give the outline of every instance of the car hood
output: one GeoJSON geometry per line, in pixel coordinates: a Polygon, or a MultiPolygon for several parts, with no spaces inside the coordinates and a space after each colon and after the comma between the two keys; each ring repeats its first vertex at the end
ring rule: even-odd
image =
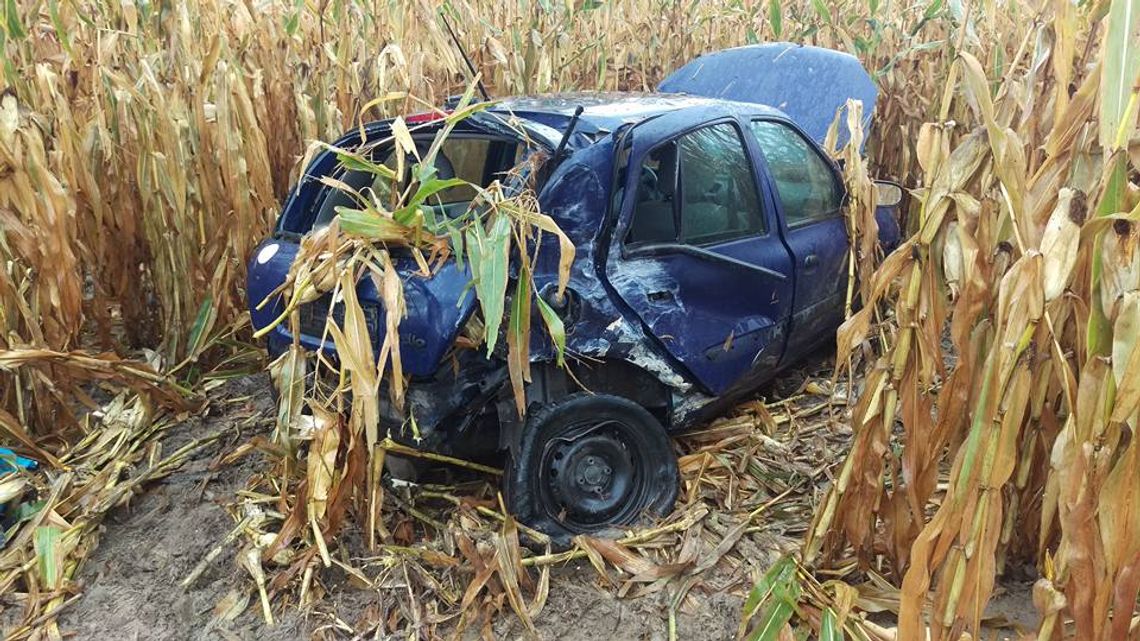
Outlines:
{"type": "MultiPolygon", "coordinates": [[[[877,95],[877,89],[872,79],[856,57],[829,49],[785,43],[770,43],[728,49],[704,55],[693,60],[668,76],[658,87],[658,91],[678,93],[766,105],[783,111],[816,141],[822,143],[838,109],[843,108],[849,98],[861,100],[864,106],[864,131],[868,131],[877,95]]],[[[844,127],[840,126],[838,142],[841,147],[849,138],[844,127]]]]}

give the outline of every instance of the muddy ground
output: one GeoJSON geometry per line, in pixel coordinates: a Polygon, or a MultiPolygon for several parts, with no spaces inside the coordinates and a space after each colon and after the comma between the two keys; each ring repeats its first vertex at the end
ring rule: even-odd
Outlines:
{"type": "MultiPolygon", "coordinates": [[[[204,415],[170,429],[163,442],[163,451],[172,451],[192,439],[224,429],[228,434],[126,507],[118,509],[105,521],[99,544],[79,576],[84,595],[60,616],[60,629],[77,639],[154,640],[250,640],[279,641],[310,638],[314,630],[333,624],[325,613],[291,614],[267,628],[254,601],[234,622],[215,623],[214,608],[232,589],[248,585],[248,574],[236,565],[234,546],[226,546],[189,590],[178,585],[235,525],[224,506],[264,463],[255,457],[212,471],[221,452],[227,452],[256,433],[268,434],[272,428],[273,405],[268,393],[268,378],[258,376],[231,382],[221,395],[230,399],[204,415]]],[[[639,599],[618,599],[597,587],[597,574],[584,562],[559,569],[553,574],[549,600],[536,623],[541,639],[597,640],[602,639],[634,640],[667,639],[666,593],[639,599]]],[[[678,638],[726,639],[734,637],[742,601],[740,596],[722,594],[698,598],[699,607],[677,614],[678,638]]],[[[330,608],[348,623],[383,594],[357,589],[346,583],[334,587],[330,608]]],[[[513,615],[503,615],[494,627],[496,638],[523,638],[524,630],[513,615]]]]}
{"type": "MultiPolygon", "coordinates": [[[[219,639],[277,641],[312,638],[314,632],[336,624],[327,612],[334,611],[349,626],[372,605],[386,597],[382,592],[356,589],[346,582],[331,585],[328,607],[305,614],[294,611],[267,628],[254,600],[236,620],[218,623],[213,610],[233,589],[249,587],[248,574],[236,564],[234,546],[226,546],[188,590],[179,584],[235,525],[224,506],[265,463],[253,456],[226,467],[218,467],[219,456],[256,434],[271,432],[273,410],[267,377],[257,376],[231,381],[217,396],[225,399],[200,416],[173,428],[166,434],[162,449],[169,452],[192,439],[221,430],[227,434],[128,506],[118,509],[105,521],[99,544],[78,576],[84,593],[60,618],[61,630],[71,638],[162,641],[219,639]]],[[[584,562],[555,570],[547,604],[536,622],[540,638],[576,641],[668,639],[667,591],[636,599],[620,599],[598,587],[598,575],[584,562]]],[[[695,591],[676,617],[678,639],[730,639],[735,636],[744,595],[740,590],[727,593],[695,591]]],[[[1032,625],[1033,610],[1028,600],[1028,584],[1012,582],[996,600],[1003,614],[1020,625],[1032,625]]],[[[513,614],[502,615],[494,626],[495,638],[525,638],[525,631],[513,614]]],[[[1003,631],[994,638],[1017,638],[1008,631],[1003,631]]]]}

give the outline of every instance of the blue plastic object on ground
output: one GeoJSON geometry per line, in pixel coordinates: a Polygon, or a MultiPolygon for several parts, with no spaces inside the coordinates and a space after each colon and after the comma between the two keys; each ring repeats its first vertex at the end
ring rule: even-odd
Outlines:
{"type": "MultiPolygon", "coordinates": [[[[24,470],[34,470],[40,465],[37,461],[20,456],[10,449],[6,448],[0,448],[0,478],[9,473],[14,473],[24,470]]],[[[10,524],[11,518],[19,519],[20,509],[20,493],[17,493],[15,499],[7,503],[0,501],[0,549],[6,542],[6,531],[10,524]],[[13,508],[13,516],[9,518],[9,505],[13,508]]]]}
{"type": "Polygon", "coordinates": [[[18,471],[22,469],[33,470],[39,466],[38,462],[18,455],[10,449],[0,447],[0,474],[18,471]]]}

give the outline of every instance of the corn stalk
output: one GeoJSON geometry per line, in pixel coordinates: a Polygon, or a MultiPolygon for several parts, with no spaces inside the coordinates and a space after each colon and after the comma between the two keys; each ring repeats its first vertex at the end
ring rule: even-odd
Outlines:
{"type": "Polygon", "coordinates": [[[1077,639],[1126,638],[1137,598],[1134,446],[1132,435],[1138,400],[1129,371],[1134,357],[1137,277],[1135,219],[1139,212],[1134,170],[1126,150],[1135,138],[1140,14],[1132,1],[1111,2],[1105,26],[1102,11],[1080,11],[1064,3],[1043,7],[1034,26],[1037,50],[999,79],[987,78],[986,65],[970,50],[957,53],[943,97],[940,118],[921,127],[915,151],[922,174],[916,231],[871,277],[871,303],[840,328],[840,356],[871,339],[870,318],[880,300],[891,301],[893,316],[852,414],[856,440],[808,535],[806,559],[833,566],[853,553],[859,567],[871,569],[881,557],[901,583],[898,638],[957,638],[964,632],[976,635],[997,574],[1014,558],[1038,562],[1043,574],[1034,591],[1043,618],[1038,638],[1061,638],[1064,620],[1073,620],[1077,639]]]}

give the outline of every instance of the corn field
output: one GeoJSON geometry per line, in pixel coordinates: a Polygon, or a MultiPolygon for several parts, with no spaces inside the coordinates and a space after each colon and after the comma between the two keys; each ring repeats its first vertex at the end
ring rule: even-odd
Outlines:
{"type": "MultiPolygon", "coordinates": [[[[851,195],[852,259],[860,302],[837,333],[836,380],[845,379],[852,404],[833,408],[829,418],[854,432],[825,494],[814,497],[797,561],[778,565],[746,601],[741,636],[783,640],[796,628],[822,638],[977,639],[984,610],[1005,567],[1026,562],[1039,570],[1032,597],[1040,619],[1035,639],[1140,639],[1140,447],[1133,430],[1140,417],[1140,0],[706,1],[232,0],[161,1],[6,0],[0,23],[0,257],[0,443],[42,461],[44,508],[0,548],[0,595],[21,594],[21,622],[7,638],[59,639],[54,619],[106,513],[215,437],[207,436],[165,457],[153,442],[167,427],[202,407],[219,381],[260,369],[245,308],[244,265],[312,151],[362,121],[398,115],[470,90],[465,66],[439,17],[446,14],[493,96],[580,89],[650,91],[665,74],[703,52],[750,43],[785,40],[839,49],[858,56],[879,86],[872,131],[839,122],[868,141],[866,156],[841,149],[851,195]],[[866,222],[874,219],[873,177],[895,179],[909,192],[902,247],[879,257],[866,222]],[[865,625],[851,593],[872,573],[898,588],[897,628],[865,625]]],[[[302,593],[291,604],[310,600],[311,570],[336,542],[325,511],[297,494],[307,463],[292,453],[258,487],[292,510],[263,559],[290,549],[311,563],[265,578],[256,552],[247,560],[269,621],[271,594],[302,593]]],[[[551,588],[544,569],[530,606],[517,593],[524,574],[545,561],[520,558],[517,526],[507,517],[498,570],[511,608],[528,623],[551,588]]],[[[575,558],[639,569],[627,549],[649,537],[581,544],[575,558]]],[[[369,532],[384,530],[380,508],[355,511],[346,498],[334,519],[370,520],[369,532]]],[[[324,440],[309,446],[332,458],[349,444],[324,440]]],[[[381,463],[354,462],[361,489],[381,463]]],[[[249,512],[235,517],[256,539],[249,512]]]]}

